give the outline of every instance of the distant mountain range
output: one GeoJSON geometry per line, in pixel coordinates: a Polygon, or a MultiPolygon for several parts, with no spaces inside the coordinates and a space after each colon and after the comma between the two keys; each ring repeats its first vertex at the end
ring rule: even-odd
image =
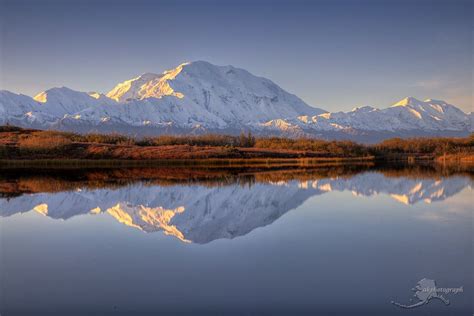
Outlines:
{"type": "Polygon", "coordinates": [[[410,97],[404,99],[388,108],[378,109],[368,106],[356,108],[349,112],[330,113],[322,109],[310,106],[296,96],[287,92],[268,79],[255,76],[245,70],[229,66],[218,66],[202,61],[182,64],[161,74],[146,73],[136,78],[122,82],[106,94],[79,92],[65,87],[48,89],[33,98],[4,90],[0,91],[0,123],[43,129],[55,129],[79,132],[116,132],[135,135],[183,134],[194,133],[222,133],[235,134],[249,130],[258,135],[298,136],[319,137],[331,139],[350,139],[369,142],[397,136],[465,136],[473,131],[473,113],[465,113],[456,107],[443,101],[430,99],[423,101],[410,97]]]}
{"type": "Polygon", "coordinates": [[[298,207],[311,197],[325,194],[332,191],[350,191],[355,196],[365,196],[386,195],[406,205],[442,201],[472,186],[472,179],[466,176],[459,176],[428,178],[386,176],[377,172],[364,172],[351,177],[343,176],[304,181],[295,180],[260,183],[256,183],[250,187],[238,184],[226,185],[172,185],[160,186],[143,183],[132,184],[117,188],[83,189],[27,194],[14,197],[0,198],[0,218],[33,210],[51,218],[65,220],[78,215],[106,213],[122,224],[150,233],[161,231],[182,241],[204,244],[217,239],[226,238],[230,239],[244,235],[259,227],[269,225],[289,211],[298,207]]]}

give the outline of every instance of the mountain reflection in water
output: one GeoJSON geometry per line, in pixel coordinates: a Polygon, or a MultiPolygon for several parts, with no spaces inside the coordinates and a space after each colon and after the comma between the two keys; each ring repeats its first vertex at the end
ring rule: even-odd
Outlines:
{"type": "Polygon", "coordinates": [[[0,182],[0,216],[5,217],[20,213],[35,211],[51,218],[66,220],[74,216],[91,216],[102,213],[108,214],[123,224],[148,233],[161,231],[182,241],[205,244],[217,239],[230,239],[247,234],[253,230],[270,224],[289,211],[296,208],[312,197],[335,191],[350,191],[355,196],[387,195],[403,204],[430,203],[444,200],[458,193],[465,188],[472,186],[473,178],[469,172],[455,172],[424,166],[396,168],[375,168],[368,166],[340,166],[310,169],[272,170],[232,170],[218,169],[200,170],[169,168],[149,169],[92,170],[79,172],[75,170],[53,170],[23,175],[17,171],[5,171],[0,182]]]}

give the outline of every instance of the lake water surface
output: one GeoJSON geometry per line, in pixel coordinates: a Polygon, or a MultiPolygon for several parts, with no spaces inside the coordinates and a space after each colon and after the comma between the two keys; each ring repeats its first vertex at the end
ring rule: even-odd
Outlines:
{"type": "Polygon", "coordinates": [[[308,170],[207,170],[185,169],[82,170],[4,171],[0,180],[0,281],[0,312],[2,316],[25,314],[91,315],[124,314],[259,315],[473,315],[473,173],[455,172],[429,166],[381,167],[330,167],[308,170]],[[431,296],[424,305],[409,309],[401,308],[391,302],[409,305],[421,302],[413,288],[423,279],[434,280],[438,289],[457,288],[458,293],[435,292],[450,302],[431,296]]]}

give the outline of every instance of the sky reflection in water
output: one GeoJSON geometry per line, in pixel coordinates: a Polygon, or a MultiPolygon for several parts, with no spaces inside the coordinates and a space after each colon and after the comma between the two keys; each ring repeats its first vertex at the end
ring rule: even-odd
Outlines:
{"type": "Polygon", "coordinates": [[[463,287],[465,292],[448,296],[452,304],[445,306],[441,301],[433,301],[412,312],[420,315],[465,313],[471,311],[473,277],[472,264],[473,239],[472,228],[472,176],[468,174],[408,173],[366,170],[358,172],[292,177],[281,173],[273,174],[232,177],[214,181],[135,181],[118,184],[92,185],[62,183],[53,189],[44,185],[39,179],[3,179],[3,187],[16,186],[17,193],[10,192],[0,199],[1,251],[1,274],[2,286],[0,312],[5,314],[22,311],[35,313],[76,311],[84,313],[186,312],[195,313],[262,311],[270,314],[295,312],[308,313],[334,311],[344,314],[348,312],[403,315],[408,312],[390,304],[392,300],[409,304],[413,294],[411,290],[421,278],[435,279],[439,287],[463,287]]]}

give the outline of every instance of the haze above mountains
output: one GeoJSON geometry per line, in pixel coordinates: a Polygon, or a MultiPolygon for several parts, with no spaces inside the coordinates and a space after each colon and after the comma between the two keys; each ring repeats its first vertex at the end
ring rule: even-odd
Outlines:
{"type": "Polygon", "coordinates": [[[203,61],[182,64],[161,74],[147,73],[119,84],[106,94],[94,92],[79,92],[65,87],[49,89],[33,97],[0,90],[0,123],[43,129],[54,129],[78,132],[116,132],[142,136],[147,135],[213,133],[238,134],[243,131],[251,131],[258,135],[296,136],[319,137],[330,139],[349,139],[369,142],[391,137],[420,136],[465,136],[472,132],[473,113],[465,113],[456,107],[443,101],[430,99],[423,101],[408,97],[387,108],[379,109],[368,106],[355,108],[349,112],[330,112],[309,105],[296,96],[287,92],[268,79],[255,76],[245,70],[229,66],[216,66],[203,61]]]}

